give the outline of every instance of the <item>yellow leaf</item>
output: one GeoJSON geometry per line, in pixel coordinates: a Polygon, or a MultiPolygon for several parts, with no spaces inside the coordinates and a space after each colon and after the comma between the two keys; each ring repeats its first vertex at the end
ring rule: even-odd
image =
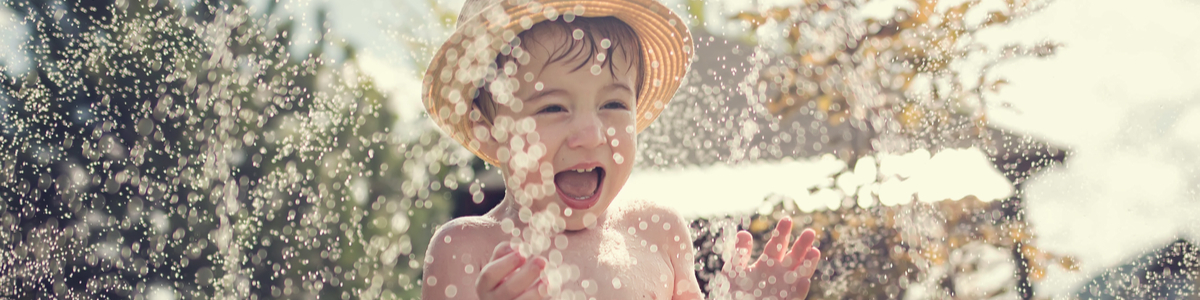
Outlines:
{"type": "Polygon", "coordinates": [[[770,10],[769,13],[772,19],[778,21],[787,19],[791,14],[791,9],[787,7],[777,7],[770,10]]]}
{"type": "Polygon", "coordinates": [[[801,32],[799,28],[799,26],[791,26],[788,31],[787,37],[789,41],[796,42],[794,41],[799,41],[801,38],[801,32]]]}
{"type": "Polygon", "coordinates": [[[1000,79],[995,81],[990,85],[989,89],[993,92],[998,92],[999,89],[1003,86],[1008,84],[1009,82],[1005,79],[1000,79]]]}
{"type": "Polygon", "coordinates": [[[1034,281],[1041,281],[1045,276],[1045,269],[1035,264],[1029,266],[1029,278],[1034,281]]]}
{"type": "Polygon", "coordinates": [[[815,60],[812,54],[805,54],[801,56],[800,60],[801,64],[806,65],[811,65],[815,63],[815,60]]]}
{"type": "Polygon", "coordinates": [[[919,128],[921,124],[925,114],[924,109],[915,104],[909,104],[904,107],[900,116],[901,125],[907,128],[919,128]]]}
{"type": "Polygon", "coordinates": [[[915,25],[920,24],[924,24],[928,23],[929,18],[935,11],[938,0],[915,0],[916,4],[918,5],[916,13],[911,19],[915,25]]]}
{"type": "Polygon", "coordinates": [[[987,22],[983,24],[983,27],[994,24],[1002,24],[1007,22],[1011,18],[1007,14],[998,11],[994,11],[989,14],[989,18],[987,22]]]}
{"type": "Polygon", "coordinates": [[[831,126],[837,126],[846,121],[847,114],[844,112],[837,112],[830,115],[828,121],[831,126]]]}
{"type": "Polygon", "coordinates": [[[980,0],[976,0],[972,1],[966,2],[951,8],[947,10],[944,14],[947,20],[954,20],[958,21],[962,20],[965,15],[967,10],[979,4],[980,0]]]}
{"type": "Polygon", "coordinates": [[[765,23],[766,19],[763,15],[750,13],[746,12],[741,12],[730,18],[733,20],[741,20],[747,22],[751,25],[752,29],[755,29],[765,23]]]}
{"type": "Polygon", "coordinates": [[[1059,259],[1059,264],[1064,268],[1073,271],[1078,271],[1079,267],[1078,263],[1072,256],[1066,256],[1059,259]]]}
{"type": "Polygon", "coordinates": [[[764,232],[770,227],[770,222],[764,218],[759,218],[752,221],[749,230],[753,233],[759,234],[764,232]]]}

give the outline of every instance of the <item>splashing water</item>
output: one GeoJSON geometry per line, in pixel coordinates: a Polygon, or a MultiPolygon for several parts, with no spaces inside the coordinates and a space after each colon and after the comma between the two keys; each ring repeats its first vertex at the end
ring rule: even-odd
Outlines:
{"type": "MultiPolygon", "coordinates": [[[[553,204],[535,212],[530,204],[554,192],[553,166],[542,162],[548,151],[532,119],[496,118],[493,127],[473,131],[501,142],[497,157],[512,173],[488,180],[496,171],[419,118],[406,118],[354,45],[337,35],[325,10],[318,10],[313,23],[287,14],[277,1],[259,7],[217,2],[116,1],[110,5],[51,2],[8,2],[0,23],[29,29],[17,55],[0,56],[0,245],[0,297],[33,298],[417,298],[422,288],[433,288],[451,299],[475,290],[420,277],[429,244],[470,242],[453,236],[431,241],[435,228],[466,207],[485,204],[507,185],[521,208],[518,221],[530,225],[520,230],[507,218],[500,226],[522,254],[549,258],[545,276],[553,295],[582,300],[608,288],[632,290],[642,282],[582,275],[579,266],[564,263],[564,218],[579,213],[553,204]]],[[[811,295],[834,298],[868,295],[983,298],[987,289],[1029,294],[1030,280],[1052,263],[1072,264],[1070,258],[1044,253],[1029,244],[1032,234],[1011,202],[966,200],[931,203],[882,203],[872,181],[885,176],[837,177],[876,164],[873,153],[1021,143],[990,131],[984,119],[985,92],[1005,82],[983,74],[999,61],[1022,55],[1045,56],[1054,52],[1055,44],[977,52],[968,30],[1003,23],[1036,11],[1039,5],[1029,1],[999,10],[986,21],[963,25],[969,5],[940,8],[918,0],[916,10],[897,9],[895,15],[862,21],[857,13],[868,1],[810,2],[731,14],[727,20],[706,20],[700,0],[676,7],[691,17],[698,46],[697,59],[682,88],[656,122],[635,140],[621,141],[614,136],[635,134],[635,126],[603,129],[610,147],[637,146],[636,157],[612,156],[614,163],[653,169],[804,158],[829,153],[847,162],[846,169],[814,189],[835,195],[830,209],[800,210],[795,199],[768,198],[759,214],[692,221],[693,238],[675,236],[680,248],[693,247],[702,289],[718,293],[732,284],[719,273],[737,228],[752,231],[761,246],[772,221],[789,214],[802,227],[818,228],[818,246],[829,258],[819,265],[811,295]],[[980,265],[1023,274],[989,286],[958,270],[980,265]],[[950,66],[970,55],[993,55],[977,78],[956,73],[950,66]],[[756,46],[738,46],[736,39],[756,41],[756,46]]],[[[407,37],[414,61],[427,62],[433,37],[407,37]]],[[[499,103],[520,112],[523,104],[505,84],[492,83],[499,103]]],[[[633,235],[672,227],[657,216],[627,229],[633,235]]],[[[453,21],[440,20],[418,32],[447,30],[453,21]]],[[[629,241],[657,254],[669,249],[641,241],[629,241]]],[[[483,266],[465,265],[465,274],[479,274],[483,266]]],[[[599,218],[590,212],[581,217],[590,227],[599,218]]],[[[437,18],[456,10],[431,7],[437,18]]],[[[608,50],[613,41],[602,39],[598,46],[608,50]]],[[[587,70],[600,75],[600,63],[587,70]]],[[[499,71],[518,78],[513,68],[499,71]]]]}
{"type": "MultiPolygon", "coordinates": [[[[45,297],[258,298],[381,296],[414,295],[423,252],[433,226],[448,218],[450,194],[475,178],[470,156],[452,148],[453,142],[429,130],[391,133],[396,116],[387,109],[386,98],[356,64],[353,48],[331,35],[322,35],[308,54],[294,55],[289,50],[304,25],[274,16],[275,5],[263,15],[241,5],[198,3],[186,6],[165,2],[118,1],[111,5],[38,3],[6,3],[16,17],[12,21],[33,30],[21,47],[33,68],[22,74],[2,67],[3,152],[2,205],[4,259],[0,263],[0,295],[7,297],[45,297]]],[[[319,26],[328,26],[323,12],[317,16],[319,26]]]]}

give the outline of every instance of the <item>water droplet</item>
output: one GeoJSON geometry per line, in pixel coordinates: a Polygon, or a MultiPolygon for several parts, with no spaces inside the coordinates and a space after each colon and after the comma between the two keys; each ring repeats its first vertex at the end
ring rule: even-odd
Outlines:
{"type": "Polygon", "coordinates": [[[572,36],[575,40],[579,40],[583,38],[585,34],[583,30],[581,29],[574,29],[572,36]]]}
{"type": "Polygon", "coordinates": [[[563,259],[561,251],[560,251],[556,249],[551,249],[548,256],[550,265],[553,266],[561,265],[562,263],[562,259],[563,259]]]}
{"type": "Polygon", "coordinates": [[[610,143],[612,147],[618,147],[620,143],[619,144],[619,140],[615,139],[612,139],[610,143]]]}
{"type": "Polygon", "coordinates": [[[447,298],[454,298],[457,294],[457,289],[455,285],[451,284],[447,286],[445,290],[445,294],[447,298]]]}
{"type": "Polygon", "coordinates": [[[613,156],[614,161],[618,164],[623,164],[624,160],[624,157],[619,153],[614,153],[613,156]]]}
{"type": "Polygon", "coordinates": [[[592,280],[586,279],[581,281],[581,286],[584,290],[585,293],[590,295],[596,293],[598,287],[596,283],[592,280]]]}
{"type": "Polygon", "coordinates": [[[428,286],[433,287],[431,286],[436,286],[438,281],[437,277],[430,275],[426,280],[427,287],[428,286]]]}
{"type": "Polygon", "coordinates": [[[610,48],[612,43],[608,38],[605,38],[601,40],[600,45],[602,49],[606,49],[610,48]]]}
{"type": "Polygon", "coordinates": [[[524,29],[526,29],[526,30],[531,28],[533,24],[532,19],[527,16],[522,16],[519,21],[520,26],[524,29]]]}
{"type": "Polygon", "coordinates": [[[502,232],[508,233],[512,230],[514,229],[514,222],[510,219],[506,218],[502,220],[501,220],[500,224],[502,232]]]}
{"type": "Polygon", "coordinates": [[[586,227],[590,227],[595,225],[597,220],[597,216],[593,213],[589,212],[584,215],[582,219],[585,226],[586,227]]]}
{"type": "Polygon", "coordinates": [[[544,85],[543,83],[539,81],[540,82],[536,82],[534,87],[536,91],[542,91],[544,87],[544,85]]]}
{"type": "Polygon", "coordinates": [[[517,220],[528,223],[531,217],[532,219],[533,217],[533,210],[531,210],[526,206],[522,206],[521,210],[517,210],[517,220]]]}
{"type": "Polygon", "coordinates": [[[619,278],[613,278],[612,282],[612,286],[616,289],[620,289],[622,286],[622,284],[619,278]]]}
{"type": "Polygon", "coordinates": [[[559,235],[555,237],[554,245],[556,249],[565,250],[567,247],[569,242],[567,237],[562,235],[559,235]]]}
{"type": "Polygon", "coordinates": [[[590,69],[591,74],[594,75],[598,75],[601,73],[602,69],[602,67],[598,64],[594,64],[590,69]]]}

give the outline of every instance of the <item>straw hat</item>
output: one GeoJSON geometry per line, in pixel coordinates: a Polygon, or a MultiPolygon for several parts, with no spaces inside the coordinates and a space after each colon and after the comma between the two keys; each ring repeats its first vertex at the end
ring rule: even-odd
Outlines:
{"type": "Polygon", "coordinates": [[[473,140],[472,120],[468,116],[475,96],[481,86],[496,74],[495,58],[499,53],[511,51],[510,43],[523,31],[542,21],[562,18],[569,21],[577,17],[614,17],[628,24],[636,33],[642,45],[641,53],[644,63],[640,71],[645,75],[636,104],[636,128],[639,133],[650,125],[674,95],[689,68],[693,47],[690,33],[684,21],[670,10],[655,0],[466,0],[456,30],[434,56],[423,78],[422,98],[429,116],[447,133],[475,154],[491,164],[499,165],[499,160],[479,150],[479,142],[473,140]]]}

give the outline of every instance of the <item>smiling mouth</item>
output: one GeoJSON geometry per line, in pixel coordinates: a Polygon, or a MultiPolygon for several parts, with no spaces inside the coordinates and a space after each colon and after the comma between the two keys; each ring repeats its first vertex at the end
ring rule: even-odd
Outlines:
{"type": "Polygon", "coordinates": [[[591,206],[592,202],[597,199],[606,173],[602,167],[593,167],[585,169],[569,169],[555,174],[554,180],[557,191],[564,200],[574,200],[566,202],[570,206],[577,208],[586,208],[591,206]]]}

